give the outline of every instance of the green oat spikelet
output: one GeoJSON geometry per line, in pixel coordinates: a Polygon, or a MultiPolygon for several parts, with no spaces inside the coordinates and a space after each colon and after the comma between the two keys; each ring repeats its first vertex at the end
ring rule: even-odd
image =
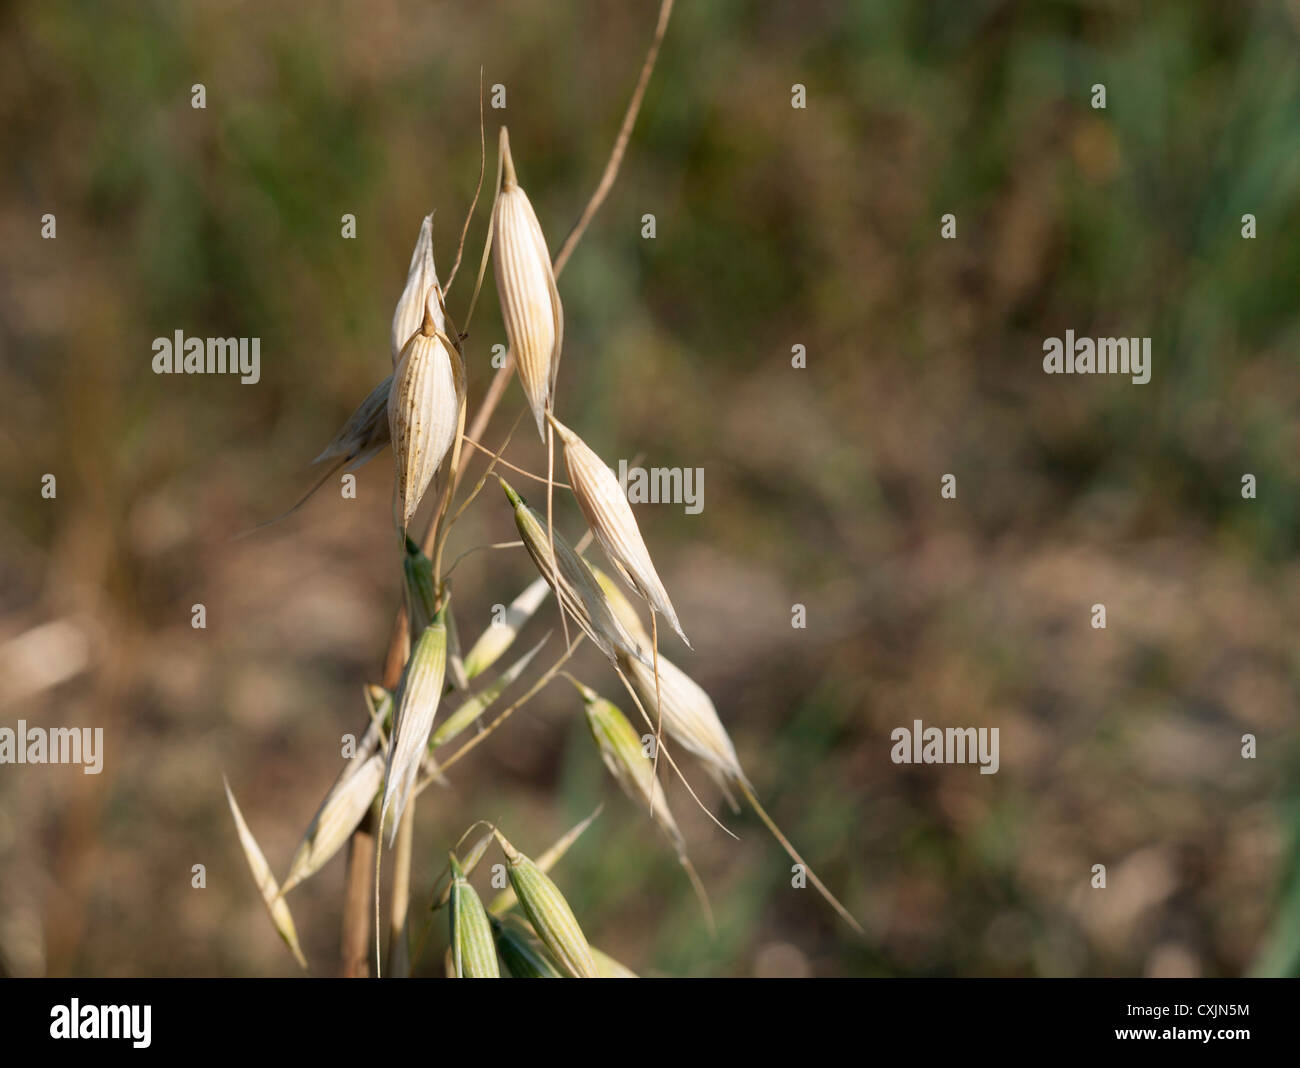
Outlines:
{"type": "Polygon", "coordinates": [[[455,975],[459,978],[499,978],[500,974],[493,938],[486,911],[477,893],[469,883],[454,853],[448,853],[452,877],[450,900],[450,927],[455,975]]]}
{"type": "MultiPolygon", "coordinates": [[[[567,831],[546,850],[534,859],[534,863],[545,873],[549,873],[603,810],[603,801],[590,814],[567,831]]],[[[518,904],[518,899],[512,887],[506,886],[491,902],[488,907],[490,913],[497,916],[503,915],[518,904]]]]}
{"type": "Polygon", "coordinates": [[[497,949],[510,978],[559,978],[564,977],[544,946],[520,923],[511,919],[502,920],[490,915],[489,918],[497,949]]]}
{"type": "Polygon", "coordinates": [[[508,876],[522,907],[534,930],[560,967],[570,978],[597,978],[598,973],[589,945],[570,907],[556,885],[534,862],[514,848],[498,830],[496,838],[508,860],[508,876]]]}

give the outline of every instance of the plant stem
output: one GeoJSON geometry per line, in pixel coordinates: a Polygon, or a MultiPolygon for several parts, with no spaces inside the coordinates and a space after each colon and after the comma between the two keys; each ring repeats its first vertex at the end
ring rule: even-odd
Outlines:
{"type": "Polygon", "coordinates": [[[410,898],[410,881],[414,823],[413,818],[414,806],[408,804],[399,826],[394,858],[388,954],[388,976],[395,978],[409,977],[410,964],[409,947],[407,935],[407,916],[410,898]]]}

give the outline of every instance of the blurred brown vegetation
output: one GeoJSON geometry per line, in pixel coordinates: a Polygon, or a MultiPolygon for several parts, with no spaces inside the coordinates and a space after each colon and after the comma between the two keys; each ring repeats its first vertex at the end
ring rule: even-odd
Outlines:
{"type": "MultiPolygon", "coordinates": [[[[676,862],[602,774],[570,688],[554,685],[421,800],[414,886],[418,917],[445,850],[474,818],[496,819],[534,854],[605,797],[611,803],[556,873],[594,942],[641,972],[679,974],[1215,975],[1300,969],[1297,491],[1300,90],[1298,3],[741,3],[679,4],[620,179],[562,279],[567,335],[558,409],[606,458],[705,469],[704,512],[645,505],[639,520],[697,651],[669,651],[710,690],[767,807],[869,931],[859,943],[811,892],[790,889],[789,861],[753,818],[734,817],[735,843],[669,790],[720,919],[712,941],[676,862]],[[1152,383],[1044,376],[1040,343],[1064,333],[1153,337],[1152,383]],[[1001,771],[892,765],[888,732],[911,723],[1001,728],[1001,771]],[[957,214],[958,240],[939,240],[942,213],[957,214]],[[1093,603],[1107,604],[1108,629],[1088,626],[1093,603]],[[1241,240],[1244,212],[1258,216],[1259,239],[1241,240]],[[1095,863],[1108,865],[1108,889],[1088,888],[1095,863]],[[1244,472],[1258,476],[1258,500],[1240,498],[1244,472]],[[790,108],[791,84],[807,85],[807,110],[790,108]],[[1259,759],[1240,758],[1244,733],[1259,737],[1259,759]],[[1087,106],[1096,82],[1108,86],[1107,110],[1087,106]],[[808,606],[807,630],[789,627],[794,602],[808,606]],[[960,495],[941,501],[938,481],[951,471],[960,495]],[[793,344],[807,346],[807,370],[789,367],[793,344]],[[640,238],[644,212],[656,214],[658,238],[640,238]]],[[[272,865],[281,872],[338,766],[339,735],[363,726],[362,684],[377,679],[401,577],[389,523],[390,459],[363,468],[355,502],[328,488],[290,520],[244,541],[231,536],[286,508],[310,482],[306,464],[388,368],[388,324],[422,214],[434,208],[437,261],[445,272],[479,171],[478,80],[506,84],[505,120],[518,167],[554,250],[602,169],[653,26],[654,4],[394,2],[316,7],[232,2],[97,5],[27,1],[0,8],[0,474],[0,723],[104,727],[105,770],[0,767],[0,971],[11,974],[292,975],[244,866],[220,787],[224,769],[272,865]],[[174,332],[262,338],[262,382],[152,374],[151,342],[174,332]],[[39,239],[44,212],[57,214],[57,240],[39,239]],[[340,239],[342,213],[357,215],[357,240],[340,239]],[[58,476],[57,500],[39,497],[44,472],[58,476]]],[[[533,574],[522,552],[471,555],[454,576],[459,624],[468,641],[533,574]]],[[[309,960],[328,975],[337,963],[341,859],[290,897],[309,960]]],[[[482,394],[501,329],[490,273],[469,340],[471,399],[482,394]]],[[[451,551],[513,535],[508,508],[490,491],[457,529],[451,551]]],[[[450,303],[463,316],[487,223],[481,207],[450,303]]],[[[616,682],[588,650],[579,673],[618,702],[616,682]]],[[[499,442],[523,402],[514,383],[488,438],[499,442]]],[[[537,471],[544,458],[523,432],[510,458],[537,471]]],[[[559,521],[576,536],[581,518],[565,501],[559,521]]],[[[557,623],[549,604],[528,635],[557,623]]]]}

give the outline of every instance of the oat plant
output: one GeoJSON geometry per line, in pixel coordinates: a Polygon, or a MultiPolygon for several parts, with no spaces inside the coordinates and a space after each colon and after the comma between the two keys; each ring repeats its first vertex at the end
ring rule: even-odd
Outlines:
{"type": "Polygon", "coordinates": [[[857,923],[807,866],[759,804],[715,707],[703,689],[659,651],[659,617],[685,643],[687,635],[615,474],[580,435],[581,412],[558,415],[565,314],[557,279],[618,172],[671,12],[672,0],[663,0],[652,42],[611,155],[593,196],[554,257],[524,186],[526,163],[513,156],[506,127],[499,130],[497,172],[479,271],[459,324],[448,303],[487,171],[480,85],[481,173],[445,283],[435,267],[433,214],[423,217],[390,330],[391,374],[372,391],[317,458],[328,476],[342,467],[356,468],[389,446],[395,454],[392,561],[402,571],[405,594],[391,636],[382,682],[364,690],[364,732],[303,835],[278,883],[226,785],[240,842],[275,928],[306,968],[286,896],[347,847],[342,970],[345,975],[382,974],[407,975],[445,931],[444,968],[452,977],[635,977],[633,972],[592,945],[551,872],[596,814],[532,857],[497,826],[478,821],[449,850],[423,919],[411,922],[411,876],[418,798],[545,687],[562,675],[574,685],[598,760],[677,858],[712,927],[710,901],[665,794],[670,778],[721,827],[691,783],[699,769],[712,778],[732,805],[743,796],[834,908],[857,930],[857,923]],[[461,646],[454,615],[470,593],[460,588],[454,605],[445,550],[455,525],[470,507],[510,509],[520,539],[491,548],[530,559],[537,576],[466,651],[461,646]],[[510,349],[470,417],[468,385],[484,361],[468,350],[469,330],[490,257],[510,349]],[[513,376],[518,377],[525,409],[548,451],[545,474],[529,472],[506,459],[514,428],[492,449],[484,437],[513,376]],[[605,654],[611,685],[627,693],[631,716],[593,684],[568,672],[571,657],[585,640],[605,654]],[[470,878],[493,850],[503,858],[510,885],[485,904],[470,878]],[[575,544],[555,525],[555,493],[571,493],[589,529],[575,544]],[[560,624],[519,656],[514,643],[553,594],[560,624]],[[386,952],[379,890],[383,848],[393,851],[386,952]],[[517,487],[522,477],[539,486],[536,509],[517,487]],[[540,671],[532,665],[548,642],[558,655],[540,671]],[[470,466],[483,467],[470,489],[460,492],[470,466]],[[555,478],[558,443],[568,482],[555,478]],[[428,516],[420,538],[412,533],[421,514],[428,516]],[[586,554],[598,542],[603,565],[586,554]]]}

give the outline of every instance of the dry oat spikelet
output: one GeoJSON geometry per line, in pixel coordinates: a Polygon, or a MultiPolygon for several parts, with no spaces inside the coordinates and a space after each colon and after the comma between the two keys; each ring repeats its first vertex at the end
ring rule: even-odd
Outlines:
{"type": "Polygon", "coordinates": [[[518,184],[510,151],[507,129],[503,126],[500,132],[500,150],[504,175],[493,213],[493,261],[504,326],[516,363],[519,379],[543,440],[545,440],[544,414],[551,409],[563,338],[563,311],[552,268],[551,258],[541,227],[527,195],[518,184]]]}
{"type": "Polygon", "coordinates": [[[348,470],[355,471],[390,443],[390,431],[387,410],[393,377],[389,374],[361,403],[325,448],[311,463],[319,464],[330,459],[349,463],[348,470]]]}
{"type": "MultiPolygon", "coordinates": [[[[822,882],[762,806],[740,764],[733,744],[708,694],[684,672],[661,654],[658,661],[663,726],[670,736],[700,759],[733,808],[739,810],[730,788],[736,787],[787,853],[804,868],[810,880],[835,911],[861,935],[864,929],[822,882]]],[[[607,574],[592,568],[612,609],[628,631],[645,643],[649,640],[634,608],[607,574]]],[[[651,706],[656,696],[655,672],[641,662],[621,654],[619,660],[644,702],[651,706]]]]}
{"type": "Polygon", "coordinates": [[[278,885],[262,852],[246,823],[237,804],[227,779],[223,773],[223,784],[244,854],[255,883],[264,901],[276,929],[301,967],[306,969],[308,965],[301,949],[292,916],[287,904],[280,894],[278,885]]]}
{"type": "Polygon", "coordinates": [[[281,893],[285,893],[317,872],[346,842],[372,805],[383,782],[385,765],[385,757],[377,752],[371,754],[359,767],[349,764],[324,800],[308,828],[294,856],[281,893]]]}
{"type": "Polygon", "coordinates": [[[394,375],[387,408],[394,455],[398,505],[403,531],[407,528],[435,474],[458,435],[466,385],[464,367],[458,352],[444,333],[436,329],[431,308],[436,305],[436,290],[429,290],[423,329],[410,338],[401,354],[394,375]]]}
{"type": "Polygon", "coordinates": [[[381,827],[396,801],[390,834],[391,845],[418,774],[440,701],[445,680],[447,642],[444,605],[432,623],[426,628],[412,648],[398,695],[393,734],[389,750],[380,820],[381,827]]]}
{"type": "Polygon", "coordinates": [[[584,978],[599,977],[588,943],[571,909],[558,888],[534,862],[514,848],[498,830],[496,837],[508,860],[508,877],[533,928],[561,968],[569,977],[584,978]]]}
{"type": "Polygon", "coordinates": [[[593,534],[612,563],[633,589],[657,612],[665,618],[689,648],[690,643],[681,627],[666,590],[655,568],[629,503],[616,475],[578,435],[551,415],[551,423],[564,445],[566,465],[574,496],[593,534]]]}
{"type": "MultiPolygon", "coordinates": [[[[411,259],[405,286],[396,306],[392,322],[390,342],[392,361],[395,368],[405,346],[415,332],[421,329],[424,320],[427,296],[432,288],[440,288],[434,263],[432,241],[432,213],[424,218],[411,259]]],[[[437,329],[444,332],[446,328],[441,306],[439,301],[434,308],[434,322],[437,329]]]]}
{"type": "Polygon", "coordinates": [[[613,613],[590,567],[558,532],[554,532],[555,555],[557,566],[553,566],[545,521],[502,479],[501,484],[515,512],[516,525],[522,540],[539,573],[550,584],[553,576],[558,585],[557,597],[562,607],[610,660],[615,663],[618,652],[648,665],[650,662],[613,613]]]}
{"type": "MultiPolygon", "coordinates": [[[[659,678],[659,697],[664,729],[672,738],[702,761],[735,807],[728,786],[732,780],[747,782],[734,746],[709,695],[683,671],[661,653],[658,658],[659,678]]],[[[641,649],[649,649],[650,640],[636,610],[608,574],[593,566],[592,571],[615,616],[641,649]]],[[[624,655],[618,658],[648,708],[656,704],[655,672],[652,664],[624,655]]]]}
{"type": "MultiPolygon", "coordinates": [[[[725,790],[729,781],[747,782],[732,742],[708,694],[683,671],[661,654],[658,659],[658,690],[664,730],[682,746],[702,761],[713,777],[725,790]]],[[[647,707],[653,708],[656,701],[655,669],[633,658],[621,656],[620,660],[647,707]]]]}

